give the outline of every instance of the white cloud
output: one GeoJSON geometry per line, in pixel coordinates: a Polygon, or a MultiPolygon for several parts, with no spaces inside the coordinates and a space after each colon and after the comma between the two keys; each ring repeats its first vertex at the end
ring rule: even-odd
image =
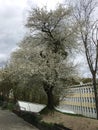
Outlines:
{"type": "Polygon", "coordinates": [[[26,7],[26,4],[27,0],[0,0],[0,6],[3,5],[4,7],[4,5],[8,7],[9,6],[13,6],[11,5],[18,7],[16,6],[20,6],[22,8],[23,6],[23,9],[25,5],[26,7]]]}
{"type": "Polygon", "coordinates": [[[23,17],[24,11],[26,7],[26,4],[27,0],[0,0],[0,62],[2,62],[2,60],[7,59],[9,54],[10,54],[12,49],[16,47],[17,42],[19,42],[22,38],[25,32],[24,29],[23,17]]]}
{"type": "Polygon", "coordinates": [[[17,51],[19,48],[18,46],[14,46],[16,47],[12,48],[11,52],[17,51]]]}
{"type": "Polygon", "coordinates": [[[40,7],[47,6],[48,9],[55,9],[55,6],[59,3],[64,3],[64,0],[30,0],[26,1],[28,2],[28,4],[34,3],[32,4],[36,5],[40,7]]]}
{"type": "Polygon", "coordinates": [[[2,61],[6,61],[8,57],[8,55],[6,54],[0,53],[0,60],[2,61]]]}

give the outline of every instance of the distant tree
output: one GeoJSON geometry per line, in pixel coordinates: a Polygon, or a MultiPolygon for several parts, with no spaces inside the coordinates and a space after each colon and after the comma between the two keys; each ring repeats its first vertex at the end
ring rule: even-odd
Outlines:
{"type": "Polygon", "coordinates": [[[81,79],[83,83],[92,83],[92,78],[83,78],[81,79]]]}
{"type": "Polygon", "coordinates": [[[12,88],[12,83],[10,78],[11,74],[7,68],[6,66],[6,69],[4,68],[0,70],[0,95],[2,95],[3,99],[3,100],[8,101],[9,100],[10,92],[12,88]]]}
{"type": "Polygon", "coordinates": [[[78,25],[78,31],[80,32],[79,36],[80,35],[82,42],[83,43],[86,57],[90,72],[91,72],[93,85],[95,96],[96,102],[97,116],[97,120],[98,118],[98,96],[97,91],[96,78],[98,70],[98,35],[97,37],[98,33],[98,23],[95,19],[95,22],[93,16],[94,11],[97,6],[98,3],[94,0],[78,0],[75,7],[75,13],[74,15],[78,25]]]}

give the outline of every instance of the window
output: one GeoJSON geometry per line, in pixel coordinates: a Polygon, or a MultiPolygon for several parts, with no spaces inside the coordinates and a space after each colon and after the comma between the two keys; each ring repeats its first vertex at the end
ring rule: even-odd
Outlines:
{"type": "Polygon", "coordinates": [[[95,98],[93,96],[93,103],[95,103],[95,98]]]}
{"type": "Polygon", "coordinates": [[[93,108],[91,108],[91,112],[93,113],[93,108]]]}
{"type": "Polygon", "coordinates": [[[88,102],[90,102],[89,96],[87,99],[88,99],[88,102]]]}
{"type": "Polygon", "coordinates": [[[86,101],[86,96],[85,98],[85,103],[86,101]]]}
{"type": "Polygon", "coordinates": [[[90,96],[90,101],[92,104],[92,98],[90,96]]]}
{"type": "Polygon", "coordinates": [[[85,87],[84,89],[84,94],[85,92],[85,87]]]}
{"type": "Polygon", "coordinates": [[[95,114],[96,112],[96,108],[94,108],[95,114]]]}
{"type": "Polygon", "coordinates": [[[89,93],[91,93],[91,89],[89,87],[89,93]]]}
{"type": "Polygon", "coordinates": [[[88,88],[86,88],[86,93],[88,93],[88,88]]]}
{"type": "Polygon", "coordinates": [[[86,113],[88,111],[86,106],[86,113]]]}
{"type": "Polygon", "coordinates": [[[88,110],[90,113],[90,108],[88,106],[88,110]]]}

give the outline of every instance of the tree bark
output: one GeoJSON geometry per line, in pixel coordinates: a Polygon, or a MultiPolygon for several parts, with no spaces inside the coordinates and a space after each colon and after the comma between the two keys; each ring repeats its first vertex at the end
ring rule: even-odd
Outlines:
{"type": "Polygon", "coordinates": [[[54,100],[53,95],[51,90],[50,89],[47,93],[47,107],[51,110],[55,109],[54,108],[54,100]]]}
{"type": "Polygon", "coordinates": [[[93,86],[94,90],[95,100],[96,112],[96,117],[98,120],[98,100],[97,87],[96,80],[96,76],[97,75],[93,74],[93,86]]]}
{"type": "Polygon", "coordinates": [[[47,85],[45,87],[44,85],[44,90],[47,96],[47,108],[50,110],[54,110],[54,102],[53,89],[55,87],[47,85]]]}

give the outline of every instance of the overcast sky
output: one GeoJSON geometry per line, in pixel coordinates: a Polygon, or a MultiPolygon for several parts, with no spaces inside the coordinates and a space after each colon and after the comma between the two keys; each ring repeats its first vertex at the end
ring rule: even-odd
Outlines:
{"type": "MultiPolygon", "coordinates": [[[[41,7],[45,5],[47,5],[48,8],[54,9],[57,3],[62,3],[65,1],[63,0],[0,0],[0,65],[2,66],[9,57],[12,51],[14,51],[17,47],[17,43],[22,40],[22,39],[26,32],[26,30],[24,26],[26,14],[28,9],[30,8],[32,2],[32,6],[37,7],[35,6],[39,6],[41,7]]],[[[79,57],[78,59],[80,59],[79,57]]]]}
{"type": "Polygon", "coordinates": [[[26,1],[24,0],[0,0],[0,62],[4,62],[8,57],[12,50],[16,47],[16,43],[23,37],[25,30],[24,32],[23,21],[23,16],[24,10],[26,7],[26,1]]]}
{"type": "Polygon", "coordinates": [[[25,18],[27,11],[31,4],[31,2],[33,6],[39,6],[43,7],[41,6],[46,5],[49,7],[47,8],[55,8],[55,6],[58,2],[62,3],[63,0],[0,0],[0,63],[5,62],[6,60],[9,56],[12,51],[15,50],[16,46],[16,45],[23,37],[26,31],[24,27],[25,18]]]}

